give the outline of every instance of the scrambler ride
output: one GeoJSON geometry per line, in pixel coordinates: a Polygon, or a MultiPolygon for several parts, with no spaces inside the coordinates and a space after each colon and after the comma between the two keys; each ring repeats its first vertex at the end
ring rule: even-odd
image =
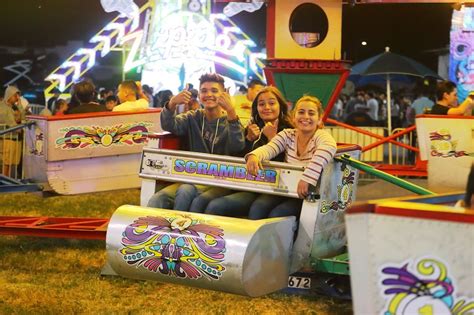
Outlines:
{"type": "MultiPolygon", "coordinates": [[[[314,193],[303,203],[299,223],[292,217],[251,220],[144,207],[162,181],[195,183],[296,198],[296,183],[304,168],[281,163],[268,163],[258,177],[248,176],[243,159],[170,150],[174,141],[167,136],[150,136],[150,142],[139,157],[145,134],[159,133],[159,116],[157,111],[150,119],[156,129],[130,129],[131,138],[122,137],[114,126],[128,117],[124,114],[112,114],[110,118],[91,120],[86,116],[71,117],[76,121],[38,118],[37,126],[27,138],[30,173],[66,194],[86,192],[92,187],[94,191],[140,185],[129,169],[123,172],[125,185],[118,187],[108,176],[116,174],[115,161],[138,167],[142,183],[141,206],[123,205],[109,219],[0,217],[0,234],[107,239],[107,263],[102,273],[140,279],[151,279],[252,296],[259,296],[290,287],[301,292],[312,292],[322,288],[341,297],[349,297],[349,291],[339,276],[349,274],[344,213],[355,200],[359,169],[424,195],[432,193],[356,161],[361,149],[355,145],[339,145],[336,157],[324,170],[314,193]],[[80,155],[75,150],[60,150],[61,146],[82,148],[80,155]],[[125,151],[113,152],[114,146],[120,144],[125,151]],[[334,275],[328,278],[314,272],[328,272],[334,275]],[[112,169],[103,173],[103,165],[111,165],[112,169]],[[103,128],[95,128],[100,120],[103,128]],[[94,171],[79,172],[94,167],[94,171]]],[[[382,294],[378,279],[384,271],[390,275],[423,272],[427,270],[412,266],[427,257],[442,267],[444,278],[428,283],[449,288],[454,286],[452,278],[459,278],[458,296],[450,288],[449,295],[460,301],[450,308],[459,315],[473,305],[464,303],[462,296],[472,296],[472,258],[461,254],[466,245],[474,242],[472,234],[473,214],[443,204],[461,198],[459,193],[447,200],[443,196],[402,202],[376,201],[352,207],[347,215],[355,312],[361,314],[381,312],[385,303],[391,314],[403,314],[396,308],[414,302],[413,293],[427,283],[419,280],[411,292],[405,293],[403,287],[391,301],[382,294]],[[412,235],[422,234],[424,241],[412,245],[412,235]]],[[[349,73],[349,66],[340,59],[341,1],[311,0],[277,1],[269,0],[267,11],[267,62],[265,73],[269,83],[279,87],[288,99],[295,100],[307,92],[320,96],[323,103],[327,105],[324,117],[328,115],[349,73]],[[327,33],[319,37],[315,46],[308,45],[304,32],[288,31],[287,26],[298,20],[297,13],[304,13],[307,2],[319,5],[329,23],[327,33]]],[[[445,131],[439,133],[437,152],[453,159],[445,131]]],[[[427,286],[426,290],[439,297],[437,286],[427,286]]],[[[420,304],[416,310],[430,310],[429,304],[420,304]]],[[[143,117],[131,117],[131,123],[143,122],[143,117]]],[[[428,295],[423,291],[423,303],[428,295]]],[[[388,1],[361,1],[367,3],[388,1]]]]}
{"type": "MultiPolygon", "coordinates": [[[[142,180],[141,207],[124,205],[117,209],[110,221],[107,231],[107,265],[104,269],[104,273],[140,279],[150,279],[187,285],[251,296],[260,296],[288,287],[310,289],[315,287],[312,275],[315,266],[327,267],[328,262],[319,259],[340,255],[345,251],[346,238],[343,216],[346,209],[355,199],[358,176],[358,170],[345,163],[334,160],[326,167],[315,190],[303,203],[299,222],[293,217],[252,220],[144,207],[157,188],[163,187],[162,182],[194,183],[227,188],[239,191],[248,191],[297,198],[296,187],[304,168],[274,161],[267,163],[256,177],[246,172],[245,161],[241,158],[144,147],[139,174],[142,180]]],[[[338,145],[337,156],[347,155],[358,159],[361,149],[355,145],[338,145]]],[[[340,264],[338,273],[348,275],[347,256],[340,264]]],[[[346,290],[338,295],[349,295],[346,290]]]]}

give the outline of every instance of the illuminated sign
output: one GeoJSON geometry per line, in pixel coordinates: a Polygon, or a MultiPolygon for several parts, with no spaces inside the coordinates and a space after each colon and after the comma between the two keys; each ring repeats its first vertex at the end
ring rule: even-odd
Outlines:
{"type": "Polygon", "coordinates": [[[131,19],[120,14],[89,40],[85,47],[79,49],[71,56],[50,74],[46,77],[45,81],[51,81],[51,85],[45,90],[46,98],[51,96],[51,92],[55,86],[61,91],[66,90],[72,83],[76,81],[86,72],[95,65],[97,55],[103,58],[111,51],[111,49],[122,44],[126,35],[132,34],[145,19],[147,10],[151,10],[150,3],[146,3],[140,10],[140,12],[134,15],[131,19]]]}
{"type": "Polygon", "coordinates": [[[170,11],[159,10],[160,19],[155,18],[148,38],[148,42],[141,61],[137,64],[143,64],[142,82],[151,86],[156,90],[168,89],[176,92],[187,83],[191,83],[197,86],[199,77],[204,73],[215,72],[217,64],[221,66],[235,74],[234,78],[244,81],[247,75],[254,73],[255,76],[264,81],[263,72],[263,64],[256,59],[266,58],[265,54],[251,52],[257,46],[245,33],[226,16],[222,14],[212,14],[207,17],[200,13],[180,10],[170,11]]]}
{"type": "MultiPolygon", "coordinates": [[[[52,83],[45,91],[46,100],[52,96],[51,92],[55,86],[63,92],[95,65],[97,58],[104,58],[113,48],[132,44],[124,65],[125,72],[142,65],[142,82],[151,86],[156,90],[167,89],[175,91],[186,83],[198,84],[198,78],[204,73],[216,72],[216,65],[220,65],[236,74],[242,82],[250,72],[263,81],[263,64],[260,59],[266,58],[265,54],[252,52],[256,45],[247,35],[224,14],[208,14],[209,9],[197,10],[186,10],[178,2],[166,3],[149,1],[130,17],[120,14],[89,40],[85,47],[79,49],[49,75],[45,80],[52,83]],[[154,16],[149,20],[154,5],[154,16]]],[[[202,8],[210,7],[208,0],[199,0],[202,8]]]]}
{"type": "Polygon", "coordinates": [[[463,7],[458,11],[453,9],[452,27],[450,37],[450,61],[449,76],[450,80],[457,83],[458,100],[461,102],[465,100],[469,92],[474,90],[474,7],[463,7]]]}

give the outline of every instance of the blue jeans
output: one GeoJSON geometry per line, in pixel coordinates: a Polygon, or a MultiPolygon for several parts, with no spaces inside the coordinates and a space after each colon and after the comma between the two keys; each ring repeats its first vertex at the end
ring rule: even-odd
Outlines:
{"type": "Polygon", "coordinates": [[[207,190],[210,187],[202,185],[184,184],[174,183],[160,190],[153,195],[150,199],[148,203],[148,207],[149,207],[178,210],[183,211],[189,211],[191,204],[195,197],[207,190]]]}
{"type": "Polygon", "coordinates": [[[192,202],[190,208],[190,212],[203,213],[208,206],[209,203],[216,199],[227,195],[233,192],[232,190],[224,188],[218,187],[214,187],[206,186],[206,190],[202,189],[201,192],[200,190],[192,202]]]}
{"type": "Polygon", "coordinates": [[[248,218],[252,220],[257,220],[267,218],[289,216],[296,216],[298,219],[301,209],[303,200],[299,199],[263,194],[256,198],[256,199],[251,205],[249,213],[248,218]]]}
{"type": "Polygon", "coordinates": [[[258,194],[250,192],[235,192],[226,196],[215,199],[210,202],[207,207],[205,211],[206,214],[219,215],[223,216],[238,217],[247,215],[251,204],[257,198],[258,194]]]}

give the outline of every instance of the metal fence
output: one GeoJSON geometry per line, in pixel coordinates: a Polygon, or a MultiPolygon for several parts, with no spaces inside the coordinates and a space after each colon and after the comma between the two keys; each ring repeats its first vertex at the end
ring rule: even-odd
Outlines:
{"type": "MultiPolygon", "coordinates": [[[[24,148],[24,143],[23,138],[24,132],[21,130],[12,132],[0,135],[0,158],[1,174],[16,179],[23,179],[22,168],[22,155],[24,148]]],[[[5,124],[0,124],[0,130],[4,130],[8,128],[5,124]]]]}
{"type": "Polygon", "coordinates": [[[45,105],[35,104],[30,104],[29,103],[28,108],[32,115],[40,115],[41,111],[45,109],[45,105]]]}
{"type": "MultiPolygon", "coordinates": [[[[392,163],[400,165],[410,165],[414,163],[416,154],[412,151],[402,147],[396,145],[388,144],[388,155],[390,151],[392,154],[392,163]]],[[[417,146],[416,141],[417,141],[415,132],[411,132],[401,136],[397,138],[397,141],[402,143],[416,147],[417,146]]],[[[393,135],[405,130],[405,128],[397,128],[391,131],[393,135]]]]}
{"type": "MultiPolygon", "coordinates": [[[[362,148],[375,142],[377,139],[368,135],[349,129],[342,127],[332,126],[328,126],[324,129],[331,134],[338,143],[357,144],[362,148]]],[[[377,162],[384,163],[384,146],[381,145],[363,153],[361,156],[361,160],[367,162],[377,162]]],[[[364,130],[378,135],[384,137],[387,131],[387,128],[379,127],[358,127],[364,130]]]]}
{"type": "MultiPolygon", "coordinates": [[[[402,176],[426,176],[426,165],[422,165],[417,157],[419,150],[416,144],[416,130],[415,126],[394,129],[389,135],[386,127],[357,127],[331,120],[330,123],[336,125],[326,127],[326,130],[331,133],[337,142],[355,144],[361,146],[362,150],[361,160],[370,164],[380,170],[386,171],[393,175],[402,176]]],[[[371,178],[370,175],[364,174],[361,178],[371,178]]]]}

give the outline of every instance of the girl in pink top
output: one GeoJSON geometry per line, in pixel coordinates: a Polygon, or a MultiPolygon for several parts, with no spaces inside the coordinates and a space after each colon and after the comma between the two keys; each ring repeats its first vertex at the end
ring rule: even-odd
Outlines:
{"type": "MultiPolygon", "coordinates": [[[[299,198],[305,198],[308,194],[309,185],[316,185],[323,169],[332,159],[336,152],[337,147],[334,138],[328,133],[322,129],[323,125],[321,120],[323,111],[321,102],[317,98],[310,96],[303,96],[296,103],[293,115],[293,122],[296,129],[285,129],[277,134],[268,144],[260,147],[246,155],[247,171],[255,176],[261,167],[261,161],[266,160],[270,160],[281,152],[285,152],[285,162],[295,165],[300,165],[306,167],[298,184],[297,191],[299,198]]],[[[301,208],[302,199],[289,198],[289,199],[271,210],[267,217],[272,217],[292,215],[298,216],[301,208]]],[[[254,214],[259,209],[253,206],[249,214],[249,218],[256,219],[267,216],[254,214]]]]}

